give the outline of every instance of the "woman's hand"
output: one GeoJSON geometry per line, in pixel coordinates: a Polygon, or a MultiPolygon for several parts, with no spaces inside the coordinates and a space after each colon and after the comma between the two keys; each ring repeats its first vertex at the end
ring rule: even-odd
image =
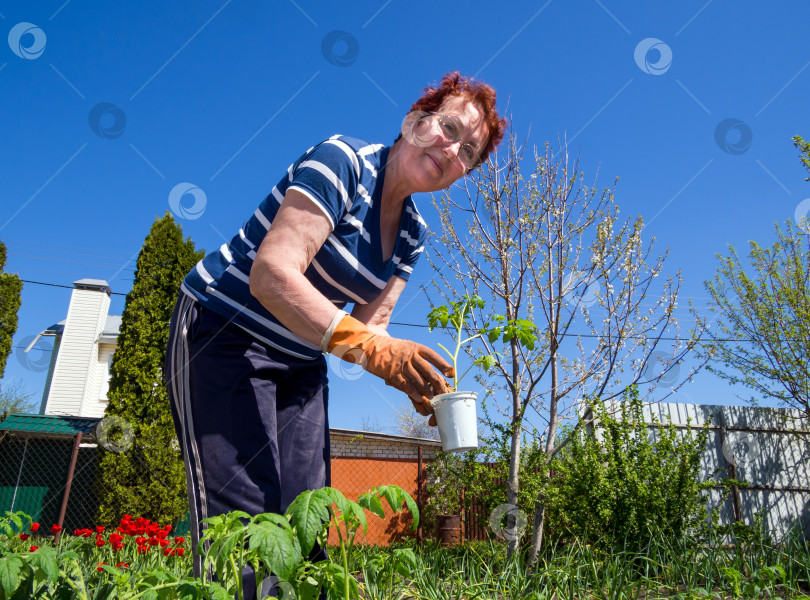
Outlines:
{"type": "MultiPolygon", "coordinates": [[[[436,426],[437,424],[435,413],[434,414],[431,402],[421,397],[414,398],[409,396],[410,399],[416,412],[423,416],[429,416],[428,425],[431,426],[436,426]]],[[[451,391],[449,388],[445,391],[451,391]]]]}
{"type": "Polygon", "coordinates": [[[449,377],[455,377],[454,369],[444,359],[431,349],[416,342],[374,334],[363,323],[346,314],[333,331],[326,347],[329,352],[350,363],[360,364],[365,370],[383,379],[389,385],[407,394],[412,400],[417,411],[425,416],[433,411],[428,400],[434,396],[447,390],[448,385],[444,378],[435,371],[434,367],[449,377]],[[417,406],[417,397],[421,400],[417,406]]]}

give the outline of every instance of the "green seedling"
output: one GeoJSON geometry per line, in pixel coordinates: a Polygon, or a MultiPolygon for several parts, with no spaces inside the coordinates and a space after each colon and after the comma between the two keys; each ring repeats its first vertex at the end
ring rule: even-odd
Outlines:
{"type": "MultiPolygon", "coordinates": [[[[299,494],[284,514],[293,526],[302,553],[309,554],[317,541],[322,547],[326,543],[329,527],[334,526],[337,532],[341,559],[341,564],[323,561],[313,566],[313,577],[323,583],[330,591],[330,598],[338,598],[337,590],[342,591],[342,598],[358,598],[358,586],[348,567],[356,536],[362,525],[364,534],[367,530],[367,520],[364,509],[384,519],[383,499],[394,513],[401,512],[404,503],[413,516],[413,530],[417,527],[419,519],[418,507],[412,497],[400,487],[393,485],[385,485],[375,488],[360,496],[356,502],[346,499],[338,490],[328,487],[299,494]]],[[[402,560],[409,560],[411,556],[404,556],[402,560]]]]}
{"type": "MultiPolygon", "coordinates": [[[[484,302],[479,296],[464,295],[461,301],[451,302],[452,310],[445,305],[440,306],[432,310],[428,315],[428,327],[430,331],[439,326],[443,328],[453,328],[456,343],[454,352],[450,352],[441,342],[437,344],[450,358],[456,376],[453,380],[452,390],[457,392],[459,382],[470,369],[472,365],[459,377],[458,372],[458,356],[462,346],[482,336],[481,332],[464,339],[464,328],[466,320],[474,308],[484,308],[484,302]]],[[[483,359],[479,359],[472,364],[475,364],[483,359]]]]}
{"type": "Polygon", "coordinates": [[[440,343],[437,345],[449,356],[457,377],[453,380],[452,391],[458,391],[458,384],[473,366],[479,366],[487,370],[498,364],[497,353],[490,353],[476,359],[461,376],[458,376],[458,355],[463,346],[478,338],[486,338],[491,344],[500,339],[504,342],[515,341],[532,351],[537,338],[535,334],[536,328],[532,322],[524,319],[508,319],[500,314],[492,317],[494,323],[487,322],[475,335],[464,338],[465,326],[474,309],[484,309],[485,301],[476,295],[463,295],[460,301],[450,303],[451,307],[444,305],[434,308],[428,315],[428,327],[430,332],[438,326],[444,329],[451,329],[455,339],[455,348],[453,353],[440,343]]]}

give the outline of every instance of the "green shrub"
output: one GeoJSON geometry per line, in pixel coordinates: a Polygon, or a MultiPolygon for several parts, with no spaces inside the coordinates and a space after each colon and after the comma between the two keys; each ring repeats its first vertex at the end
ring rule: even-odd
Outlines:
{"type": "Polygon", "coordinates": [[[427,499],[424,509],[423,527],[429,532],[435,531],[436,515],[453,515],[460,514],[462,510],[462,489],[464,493],[464,499],[467,506],[473,503],[483,506],[483,514],[488,515],[495,506],[506,502],[506,485],[505,481],[508,471],[508,464],[503,461],[492,463],[478,461],[481,456],[477,450],[455,454],[438,451],[435,456],[435,460],[426,465],[427,499]]]}
{"type": "Polygon", "coordinates": [[[546,491],[549,530],[553,534],[593,540],[598,538],[615,541],[627,546],[639,548],[654,534],[663,534],[674,541],[679,540],[705,520],[706,514],[704,492],[714,484],[698,480],[700,461],[708,435],[708,423],[696,432],[690,428],[680,434],[671,422],[663,424],[654,419],[648,420],[656,427],[649,429],[637,389],[631,386],[613,416],[599,399],[588,402],[595,418],[592,426],[579,428],[571,434],[569,443],[552,463],[553,476],[549,481],[546,491]]]}

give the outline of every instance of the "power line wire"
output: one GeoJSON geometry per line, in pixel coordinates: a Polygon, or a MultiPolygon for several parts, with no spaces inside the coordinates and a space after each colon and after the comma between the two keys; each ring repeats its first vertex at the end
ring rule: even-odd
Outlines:
{"type": "MultiPolygon", "coordinates": [[[[686,338],[665,337],[651,336],[629,336],[623,339],[650,339],[654,337],[663,341],[685,341],[686,338]]],[[[596,334],[566,333],[564,337],[600,338],[605,336],[600,336],[596,334]]],[[[429,326],[425,324],[416,324],[406,323],[392,322],[388,325],[394,325],[410,327],[428,328],[429,326]]],[[[730,338],[726,339],[720,339],[714,340],[720,342],[751,342],[756,341],[751,339],[737,339],[730,338]]],[[[791,341],[801,341],[799,340],[788,340],[791,341]]]]}
{"type": "MultiPolygon", "coordinates": [[[[62,288],[67,289],[75,289],[75,286],[70,286],[36,281],[21,279],[22,282],[27,283],[46,286],[62,288]]],[[[122,293],[111,292],[112,295],[126,296],[126,294],[122,293]]]]}
{"type": "MultiPolygon", "coordinates": [[[[25,283],[68,289],[76,289],[72,286],[20,279],[25,283]]],[[[409,327],[428,328],[427,324],[406,323],[398,322],[390,322],[389,325],[409,327]]],[[[584,334],[570,333],[565,335],[568,337],[600,338],[603,337],[595,334],[584,334]]],[[[727,339],[718,339],[717,342],[753,342],[756,340],[750,339],[737,339],[729,338],[727,339]]],[[[687,338],[662,337],[658,338],[656,335],[656,339],[664,341],[683,341],[687,338]]],[[[649,339],[649,336],[629,336],[624,339],[649,339]]],[[[126,296],[128,294],[112,292],[112,295],[126,296]]],[[[799,341],[797,340],[788,340],[791,341],[799,341]]]]}

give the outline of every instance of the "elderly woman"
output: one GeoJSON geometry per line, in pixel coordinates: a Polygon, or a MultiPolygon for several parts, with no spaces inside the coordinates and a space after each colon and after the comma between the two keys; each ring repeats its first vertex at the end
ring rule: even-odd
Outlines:
{"type": "MultiPolygon", "coordinates": [[[[359,365],[409,396],[418,412],[435,422],[429,398],[446,390],[444,376],[454,376],[452,369],[435,351],[411,341],[389,337],[386,329],[393,310],[424,247],[426,225],[411,194],[443,190],[478,166],[503,138],[504,123],[495,110],[495,92],[489,85],[463,78],[457,72],[446,75],[439,86],[427,88],[403,122],[401,134],[389,148],[338,134],[305,151],[291,166],[230,242],[203,258],[185,278],[171,324],[166,369],[174,421],[185,462],[194,548],[201,535],[201,519],[238,509],[251,514],[283,511],[300,492],[330,484],[326,352],[359,365]],[[342,309],[352,303],[351,315],[342,309]]],[[[201,558],[194,556],[194,573],[201,576],[201,558]]]]}

